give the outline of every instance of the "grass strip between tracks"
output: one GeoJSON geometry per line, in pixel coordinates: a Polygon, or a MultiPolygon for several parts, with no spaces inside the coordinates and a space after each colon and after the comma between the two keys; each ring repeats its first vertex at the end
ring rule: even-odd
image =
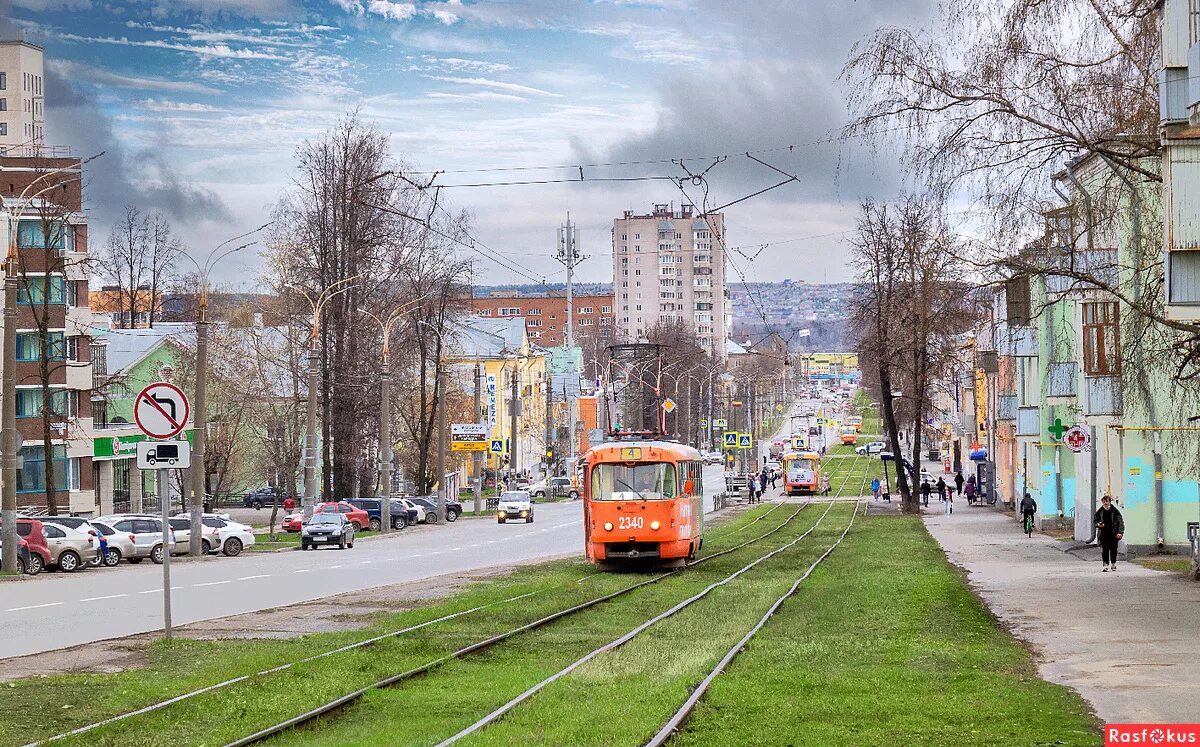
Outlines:
{"type": "MultiPolygon", "coordinates": [[[[627,586],[650,575],[604,575],[581,587],[573,582],[593,570],[582,561],[556,561],[519,568],[504,578],[474,583],[445,599],[411,611],[380,615],[363,612],[364,623],[375,617],[375,625],[348,632],[314,634],[295,639],[205,641],[178,639],[172,644],[153,643],[145,668],[113,674],[63,675],[17,681],[0,686],[7,707],[0,716],[0,744],[20,745],[233,677],[253,673],[387,632],[533,591],[542,593],[514,604],[500,605],[365,648],[342,653],[314,664],[231,685],[152,714],[138,716],[56,744],[86,743],[159,744],[164,728],[173,733],[189,733],[188,743],[212,743],[202,737],[213,728],[222,735],[253,732],[246,724],[265,725],[272,714],[293,715],[304,704],[335,696],[348,688],[338,679],[367,680],[372,673],[419,664],[493,633],[514,627],[545,613],[627,586]],[[186,732],[177,731],[192,721],[196,724],[186,732]],[[225,720],[230,728],[218,727],[225,720]]],[[[735,534],[733,530],[770,509],[766,506],[743,513],[708,533],[704,555],[729,547],[769,530],[792,512],[779,510],[749,533],[735,534]]]]}

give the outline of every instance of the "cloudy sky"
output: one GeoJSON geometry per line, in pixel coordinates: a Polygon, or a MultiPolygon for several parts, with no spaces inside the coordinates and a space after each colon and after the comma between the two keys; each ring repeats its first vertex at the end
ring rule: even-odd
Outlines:
{"type": "MultiPolygon", "coordinates": [[[[352,110],[391,135],[394,152],[421,170],[443,170],[438,183],[451,185],[578,178],[581,168],[585,178],[674,177],[706,170],[707,204],[719,206],[780,181],[779,174],[746,158],[749,150],[799,180],[727,209],[726,221],[738,271],[748,280],[845,280],[843,244],[859,198],[890,195],[899,181],[893,153],[830,139],[845,120],[839,72],[854,41],[880,25],[920,25],[935,0],[297,0],[10,0],[0,0],[0,19],[47,48],[47,141],[71,145],[80,155],[107,151],[92,170],[87,192],[92,222],[102,231],[126,202],[167,211],[195,253],[266,221],[271,206],[290,182],[295,147],[352,110]]],[[[557,226],[569,212],[580,228],[584,280],[611,281],[610,222],[626,208],[646,212],[654,202],[703,201],[704,186],[645,180],[511,186],[458,186],[441,193],[454,207],[473,211],[477,238],[538,278],[562,279],[562,268],[550,259],[557,226]]],[[[481,257],[476,282],[497,283],[524,279],[481,257]]],[[[226,280],[246,283],[256,270],[255,257],[222,269],[226,280]]]]}

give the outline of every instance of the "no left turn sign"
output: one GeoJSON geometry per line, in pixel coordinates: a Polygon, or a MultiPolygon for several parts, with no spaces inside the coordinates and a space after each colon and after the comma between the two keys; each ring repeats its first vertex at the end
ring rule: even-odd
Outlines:
{"type": "Polygon", "coordinates": [[[145,387],[137,397],[134,409],[135,420],[141,431],[151,438],[166,439],[173,437],[184,429],[190,414],[190,406],[187,398],[177,386],[166,382],[158,382],[145,387]]]}

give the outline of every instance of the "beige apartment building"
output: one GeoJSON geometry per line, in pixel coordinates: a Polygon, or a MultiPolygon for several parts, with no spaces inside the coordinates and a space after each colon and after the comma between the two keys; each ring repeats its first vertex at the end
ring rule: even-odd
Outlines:
{"type": "Polygon", "coordinates": [[[8,150],[16,146],[41,145],[44,136],[43,51],[41,47],[21,40],[0,40],[0,149],[8,150]]]}
{"type": "Polygon", "coordinates": [[[723,214],[716,213],[700,217],[691,205],[655,204],[651,214],[638,215],[630,210],[613,222],[614,293],[618,331],[625,340],[638,341],[655,325],[680,322],[694,331],[700,345],[716,357],[723,358],[730,323],[725,274],[725,251],[723,214]]]}

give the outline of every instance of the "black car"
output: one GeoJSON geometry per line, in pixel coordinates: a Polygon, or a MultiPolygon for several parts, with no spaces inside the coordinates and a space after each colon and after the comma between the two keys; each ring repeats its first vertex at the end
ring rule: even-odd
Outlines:
{"type": "Polygon", "coordinates": [[[284,496],[280,495],[274,488],[268,487],[261,487],[245,494],[243,500],[243,506],[257,510],[261,509],[266,506],[272,506],[277,498],[281,507],[282,505],[284,496]]]}
{"type": "MultiPolygon", "coordinates": [[[[381,498],[365,498],[363,499],[350,499],[346,502],[367,512],[369,519],[369,530],[378,532],[380,528],[381,504],[381,498]]],[[[395,500],[390,500],[390,507],[391,525],[393,529],[402,529],[415,522],[416,510],[410,510],[395,500]]]]}
{"type": "MultiPolygon", "coordinates": [[[[437,513],[438,503],[437,495],[433,496],[419,496],[410,498],[411,501],[417,502],[426,507],[426,523],[437,523],[440,518],[437,513]]],[[[446,507],[446,522],[455,522],[463,510],[463,505],[459,501],[451,499],[447,499],[445,503],[446,507]]]]}

